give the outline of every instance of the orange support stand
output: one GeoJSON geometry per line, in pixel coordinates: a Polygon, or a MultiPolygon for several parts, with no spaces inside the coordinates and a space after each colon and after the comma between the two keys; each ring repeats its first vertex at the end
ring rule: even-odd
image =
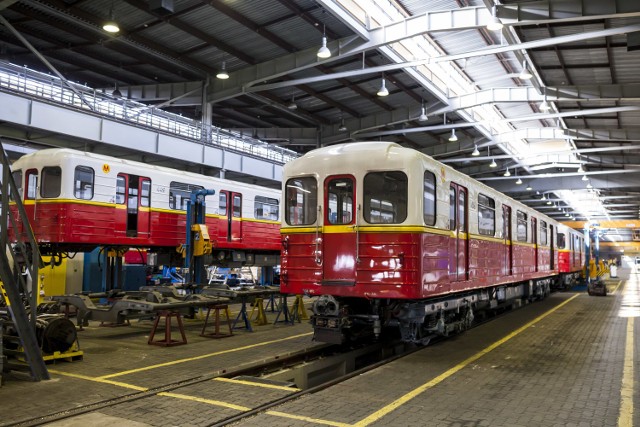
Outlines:
{"type": "Polygon", "coordinates": [[[233,335],[228,305],[224,304],[216,304],[208,307],[207,313],[203,327],[200,336],[214,338],[222,338],[229,337],[233,335]],[[220,311],[223,310],[226,318],[226,323],[229,329],[229,333],[222,333],[220,330],[220,311]],[[215,313],[214,332],[205,332],[208,325],[211,310],[214,310],[215,313]]]}
{"type": "Polygon", "coordinates": [[[182,321],[182,317],[179,312],[169,311],[164,311],[158,312],[151,332],[148,340],[148,344],[163,346],[167,347],[187,344],[187,341],[182,321]],[[177,325],[182,337],[182,341],[174,340],[171,339],[171,318],[176,317],[177,325]],[[159,321],[163,316],[165,319],[165,336],[163,340],[158,340],[154,341],[155,334],[158,327],[159,321]]]}

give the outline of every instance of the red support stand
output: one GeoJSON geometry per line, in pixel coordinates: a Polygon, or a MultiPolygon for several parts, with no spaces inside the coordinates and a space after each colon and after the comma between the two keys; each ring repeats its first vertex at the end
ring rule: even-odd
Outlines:
{"type": "Polygon", "coordinates": [[[151,332],[149,337],[148,344],[163,346],[174,346],[187,344],[187,341],[182,321],[182,317],[179,312],[167,311],[160,311],[157,315],[151,332]],[[171,339],[171,317],[175,317],[177,321],[178,327],[182,337],[182,341],[174,340],[171,339]],[[154,341],[155,334],[158,327],[159,321],[163,316],[165,319],[165,336],[163,340],[158,340],[154,341]]]}
{"type": "Polygon", "coordinates": [[[203,327],[200,336],[214,338],[222,338],[229,337],[233,335],[228,305],[222,304],[215,305],[209,306],[203,327]],[[215,321],[214,325],[215,327],[214,332],[205,333],[205,331],[208,325],[209,317],[212,309],[215,311],[215,321]],[[220,311],[223,310],[226,317],[226,323],[229,329],[229,333],[222,333],[220,330],[220,311]]]}

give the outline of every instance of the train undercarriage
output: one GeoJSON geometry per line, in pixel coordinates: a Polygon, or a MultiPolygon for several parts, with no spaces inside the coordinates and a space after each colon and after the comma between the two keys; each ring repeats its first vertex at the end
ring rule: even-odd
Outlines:
{"type": "Polygon", "coordinates": [[[416,300],[404,300],[345,298],[323,295],[314,302],[311,322],[314,328],[314,340],[336,344],[340,344],[364,338],[377,338],[388,333],[399,333],[402,341],[423,345],[427,345],[431,339],[440,336],[447,336],[465,331],[473,324],[475,318],[491,312],[510,307],[523,301],[532,301],[542,299],[549,295],[554,278],[550,277],[515,284],[501,285],[449,295],[432,299],[416,300]]]}

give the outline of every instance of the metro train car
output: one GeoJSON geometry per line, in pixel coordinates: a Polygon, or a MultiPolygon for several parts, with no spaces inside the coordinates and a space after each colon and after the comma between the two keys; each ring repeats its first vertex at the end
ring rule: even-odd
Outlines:
{"type": "Polygon", "coordinates": [[[569,287],[578,282],[581,274],[582,274],[585,266],[585,242],[583,234],[560,223],[557,230],[558,264],[560,274],[558,279],[555,283],[556,288],[563,289],[569,287]]]}
{"type": "Polygon", "coordinates": [[[281,293],[314,295],[312,323],[316,340],[332,343],[341,343],[364,336],[379,335],[383,329],[399,330],[404,342],[426,343],[434,337],[464,330],[469,327],[478,312],[510,305],[517,299],[538,300],[549,293],[553,283],[561,279],[564,269],[573,270],[580,262],[567,252],[574,263],[560,265],[559,251],[572,250],[565,242],[579,242],[579,233],[475,180],[417,151],[389,142],[355,142],[316,149],[285,165],[283,179],[281,293]],[[558,232],[561,227],[565,244],[559,248],[558,232]]]}
{"type": "Polygon", "coordinates": [[[50,255],[91,250],[99,246],[129,248],[150,248],[154,252],[176,255],[176,247],[185,242],[186,226],[186,206],[192,190],[213,189],[216,194],[206,197],[206,221],[213,249],[213,258],[218,264],[278,265],[280,247],[279,220],[280,191],[273,189],[91,153],[65,149],[45,149],[23,156],[12,165],[12,174],[20,192],[42,254],[50,255]]]}

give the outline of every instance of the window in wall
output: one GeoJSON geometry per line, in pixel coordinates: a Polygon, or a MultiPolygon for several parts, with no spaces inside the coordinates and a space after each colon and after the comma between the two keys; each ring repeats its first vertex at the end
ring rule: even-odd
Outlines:
{"type": "Polygon", "coordinates": [[[192,191],[197,190],[204,189],[203,186],[191,184],[172,181],[170,183],[169,204],[171,209],[182,210],[186,210],[187,203],[190,199],[191,193],[192,191]]]}
{"type": "Polygon", "coordinates": [[[285,201],[285,220],[288,225],[307,225],[314,224],[317,219],[317,180],[313,177],[301,177],[288,180],[285,187],[286,200],[285,201]]]}
{"type": "Polygon", "coordinates": [[[277,220],[279,219],[279,200],[275,198],[271,198],[263,196],[256,196],[254,200],[255,217],[256,219],[277,220]]]}
{"type": "Polygon", "coordinates": [[[546,246],[548,243],[548,226],[546,221],[540,220],[540,244],[546,246]]]}
{"type": "Polygon", "coordinates": [[[566,237],[564,233],[558,233],[557,236],[557,245],[558,249],[565,249],[566,243],[566,237]]]}
{"type": "Polygon", "coordinates": [[[353,217],[353,196],[354,192],[353,185],[353,180],[350,178],[337,178],[331,180],[327,186],[328,220],[330,224],[351,224],[353,217]]]}
{"type": "Polygon", "coordinates": [[[60,196],[61,192],[61,168],[56,166],[57,167],[44,167],[42,170],[41,197],[44,198],[55,198],[60,196]]]}
{"type": "Polygon", "coordinates": [[[484,235],[493,236],[495,233],[495,201],[494,199],[482,194],[478,194],[478,230],[479,234],[484,235]]]}
{"type": "Polygon", "coordinates": [[[424,221],[426,225],[435,225],[436,219],[436,182],[435,175],[429,171],[425,171],[424,175],[423,194],[423,209],[424,221]]]}
{"type": "Polygon", "coordinates": [[[94,190],[94,171],[92,168],[84,166],[76,166],[74,174],[74,196],[79,199],[87,200],[91,200],[93,198],[94,190]]]}
{"type": "Polygon", "coordinates": [[[363,196],[364,207],[363,212],[365,221],[375,224],[384,223],[400,223],[404,222],[407,216],[408,184],[408,180],[407,176],[404,172],[396,171],[388,171],[384,172],[372,172],[367,174],[364,179],[363,186],[364,198],[363,196]]]}
{"type": "Polygon", "coordinates": [[[517,241],[527,242],[527,214],[521,211],[517,211],[517,241]]]}
{"type": "Polygon", "coordinates": [[[37,169],[31,169],[26,171],[25,178],[27,192],[25,200],[30,199],[32,200],[36,198],[37,194],[38,184],[38,173],[37,169]]]}

